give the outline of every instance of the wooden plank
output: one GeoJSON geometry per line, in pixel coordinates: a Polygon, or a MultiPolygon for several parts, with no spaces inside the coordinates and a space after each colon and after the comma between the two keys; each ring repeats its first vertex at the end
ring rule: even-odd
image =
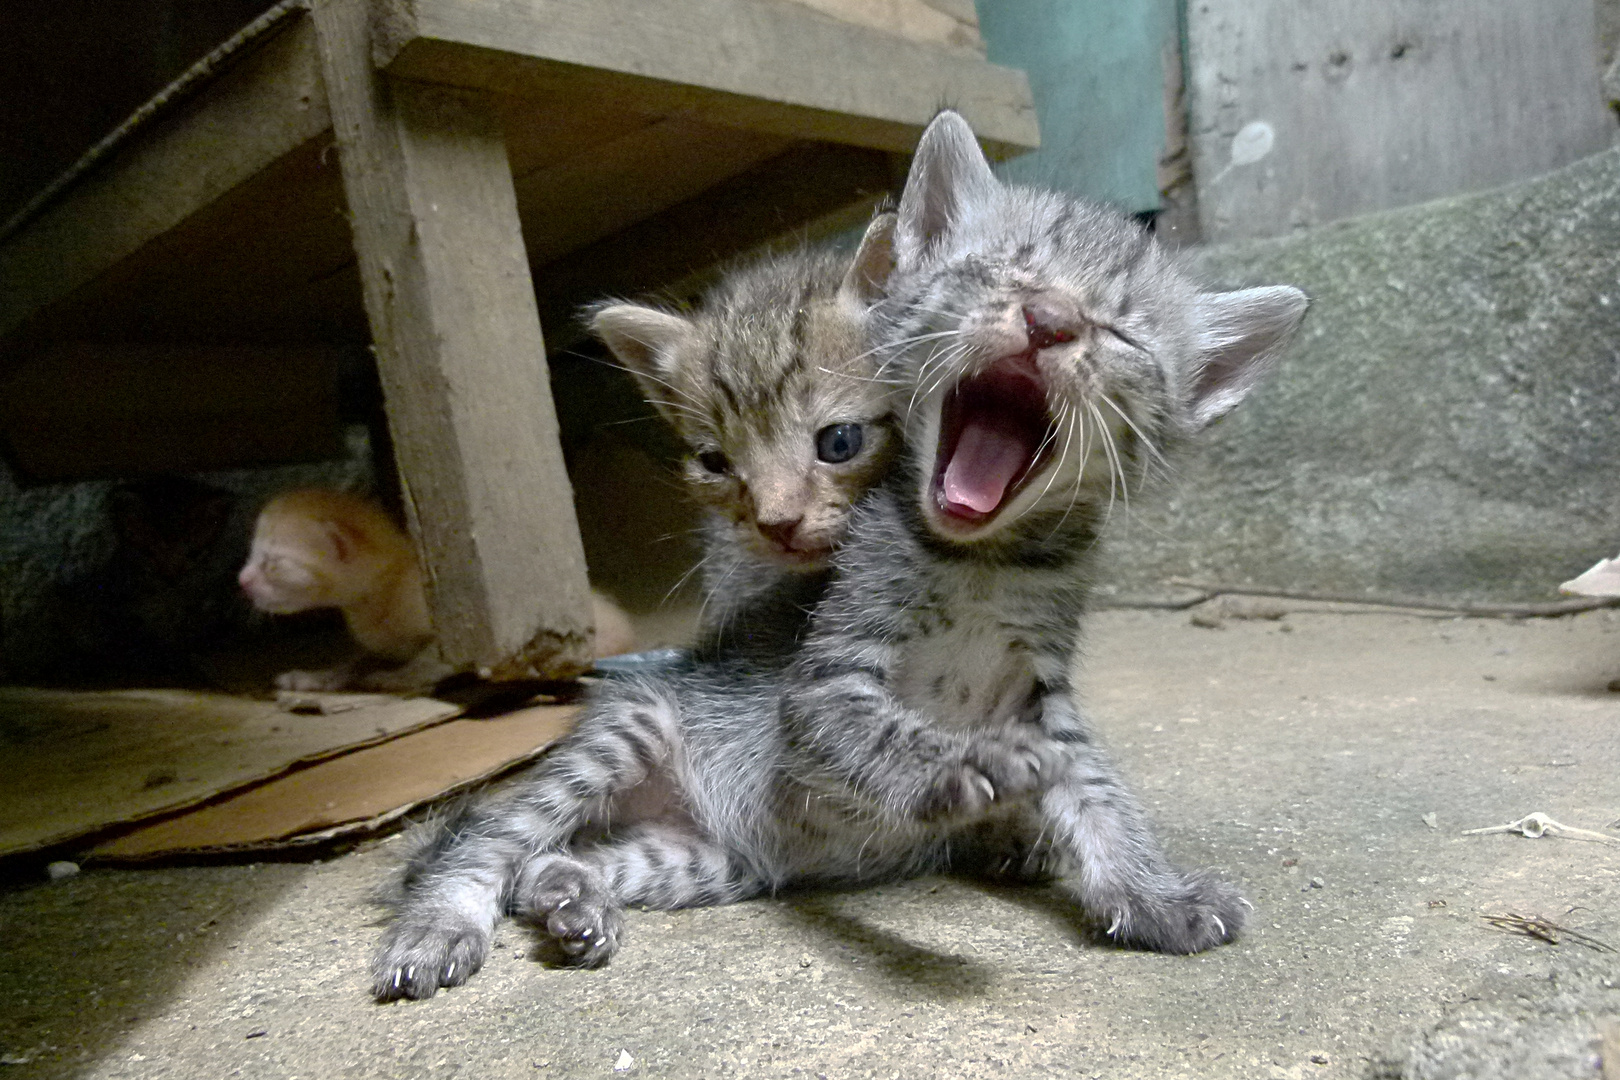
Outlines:
{"type": "MultiPolygon", "coordinates": [[[[369,342],[335,146],[328,131],[310,140],[40,313],[13,340],[34,343],[96,339],[118,344],[175,342],[299,346],[348,344],[361,349],[369,342]]],[[[15,349],[23,358],[35,349],[15,349]]]]}
{"type": "Polygon", "coordinates": [[[550,168],[539,169],[514,181],[530,261],[540,265],[679,203],[786,150],[791,140],[674,117],[646,125],[550,168]]]}
{"type": "Polygon", "coordinates": [[[1204,237],[1213,240],[1266,236],[1363,213],[1496,186],[1551,170],[1608,147],[1614,122],[1598,96],[1593,0],[1390,0],[1375,5],[1348,0],[1204,0],[1188,6],[1189,88],[1194,165],[1204,237]]]}
{"type": "Polygon", "coordinates": [[[814,238],[864,223],[874,205],[897,192],[904,179],[907,161],[899,156],[848,146],[807,145],[795,148],[652,217],[534,271],[544,319],[554,349],[579,338],[578,306],[606,295],[630,296],[679,284],[683,292],[701,287],[723,262],[783,236],[814,238]]]}
{"type": "Polygon", "coordinates": [[[597,99],[656,116],[678,113],[702,120],[782,135],[906,152],[943,102],[962,111],[994,157],[1004,157],[1037,146],[1039,135],[1027,81],[1019,71],[824,17],[800,6],[763,0],[459,0],[378,0],[376,62],[395,76],[541,98],[584,88],[597,99]]]}
{"type": "Polygon", "coordinates": [[[836,19],[864,26],[926,44],[984,55],[983,44],[974,29],[979,23],[970,0],[966,4],[966,19],[963,11],[949,12],[938,3],[930,3],[923,0],[791,0],[836,19]]]}
{"type": "Polygon", "coordinates": [[[26,481],[51,482],[251,466],[335,458],[342,450],[337,391],[338,357],[334,350],[297,350],[239,346],[131,348],[86,342],[59,345],[29,359],[0,381],[0,435],[12,464],[26,481]]]}
{"type": "Polygon", "coordinates": [[[366,0],[327,0],[313,10],[360,270],[411,528],[423,554],[436,632],[445,661],[499,678],[573,676],[591,664],[591,620],[583,554],[557,432],[536,308],[501,131],[488,97],[480,92],[405,83],[386,84],[370,63],[366,0]]]}
{"type": "Polygon", "coordinates": [[[154,123],[137,141],[85,177],[33,221],[0,245],[0,337],[9,336],[34,315],[226,194],[301,145],[321,134],[330,124],[308,20],[300,19],[247,57],[196,98],[178,105],[170,115],[154,123]]]}

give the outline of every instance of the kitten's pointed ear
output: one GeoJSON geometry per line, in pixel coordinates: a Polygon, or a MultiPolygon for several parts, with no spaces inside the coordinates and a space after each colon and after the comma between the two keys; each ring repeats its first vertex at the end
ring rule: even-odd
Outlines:
{"type": "Polygon", "coordinates": [[[881,299],[885,292],[888,279],[895,266],[894,239],[897,217],[894,212],[886,212],[877,216],[869,226],[840,286],[839,295],[854,299],[864,306],[881,299]]]}
{"type": "Polygon", "coordinates": [[[681,316],[642,305],[611,302],[594,308],[589,321],[590,329],[634,376],[645,397],[672,421],[676,420],[681,392],[675,383],[678,350],[694,332],[693,323],[681,316]]]}
{"type": "Polygon", "coordinates": [[[322,523],[333,552],[340,563],[345,563],[354,559],[366,542],[364,534],[356,527],[346,522],[338,520],[327,520],[322,523]]]}
{"type": "Polygon", "coordinates": [[[1198,366],[1191,385],[1190,420],[1193,430],[1204,428],[1235,408],[1270,367],[1302,322],[1308,303],[1305,293],[1293,287],[1279,286],[1200,294],[1194,312],[1198,349],[1198,366]]]}
{"type": "Polygon", "coordinates": [[[992,195],[1000,187],[967,121],[955,111],[942,110],[924,130],[913,159],[899,207],[895,243],[896,265],[908,269],[924,256],[960,220],[966,210],[992,195]]]}

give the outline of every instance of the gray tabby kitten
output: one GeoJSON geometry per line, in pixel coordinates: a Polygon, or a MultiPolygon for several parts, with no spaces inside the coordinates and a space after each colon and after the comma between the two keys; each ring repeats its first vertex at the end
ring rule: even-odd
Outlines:
{"type": "Polygon", "coordinates": [[[467,979],[482,963],[495,921],[507,910],[540,927],[573,964],[600,965],[616,950],[625,903],[664,907],[728,902],[791,884],[865,881],[938,869],[1068,875],[1077,902],[1119,942],[1185,954],[1230,940],[1243,924],[1244,902],[1228,884],[1171,865],[1075,707],[1068,678],[1096,540],[1116,495],[1147,477],[1164,452],[1232,409],[1250,389],[1303,317],[1305,297],[1287,287],[1201,294],[1137,226],[1119,215],[1055,194],[999,184],[961,117],[946,111],[923,134],[901,204],[889,294],[876,311],[875,345],[897,355],[906,404],[906,462],[857,506],[828,587],[786,666],[713,650],[679,673],[609,686],[583,714],[574,733],[501,802],[472,807],[443,828],[406,871],[404,900],[373,964],[377,997],[423,997],[467,979]]]}
{"type": "Polygon", "coordinates": [[[638,304],[610,301],[594,307],[589,326],[637,380],[643,392],[691,449],[682,467],[687,489],[712,512],[709,547],[723,565],[711,569],[711,578],[739,571],[732,558],[794,572],[820,572],[846,529],[850,508],[888,469],[898,442],[889,387],[877,379],[878,363],[865,344],[866,319],[892,269],[893,212],[874,218],[853,258],[834,248],[801,248],[765,257],[731,270],[705,295],[695,313],[683,314],[638,304]]]}

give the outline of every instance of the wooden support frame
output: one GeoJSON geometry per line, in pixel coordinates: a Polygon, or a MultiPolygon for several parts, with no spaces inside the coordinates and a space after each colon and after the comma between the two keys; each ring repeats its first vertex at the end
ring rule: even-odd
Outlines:
{"type": "Polygon", "coordinates": [[[376,63],[393,75],[541,99],[563,90],[651,115],[676,115],[757,131],[909,153],[920,129],[942,104],[962,112],[992,157],[1007,157],[1039,145],[1038,124],[1025,73],[829,18],[799,5],[740,0],[376,0],[376,63]]]}
{"type": "Polygon", "coordinates": [[[544,348],[504,142],[491,102],[482,91],[387,80],[372,64],[367,0],[323,0],[312,11],[363,287],[410,524],[423,557],[436,633],[445,662],[498,678],[573,676],[591,665],[592,629],[584,560],[548,382],[544,348]]]}

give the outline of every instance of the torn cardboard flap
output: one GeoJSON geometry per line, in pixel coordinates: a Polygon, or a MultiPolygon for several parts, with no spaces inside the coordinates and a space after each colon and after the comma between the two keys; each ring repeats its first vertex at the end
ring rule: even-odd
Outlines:
{"type": "Polygon", "coordinates": [[[84,857],[98,861],[135,861],[182,855],[271,849],[373,831],[423,804],[478,783],[540,754],[571,728],[576,706],[540,705],[488,720],[455,720],[307,767],[168,819],[143,826],[91,849],[84,857]]]}
{"type": "Polygon", "coordinates": [[[461,707],[432,699],[384,699],[325,715],[291,713],[266,700],[175,690],[83,692],[0,687],[0,746],[3,750],[6,798],[0,801],[0,856],[27,852],[185,808],[282,774],[301,764],[318,761],[443,722],[461,713],[461,707]]]}

